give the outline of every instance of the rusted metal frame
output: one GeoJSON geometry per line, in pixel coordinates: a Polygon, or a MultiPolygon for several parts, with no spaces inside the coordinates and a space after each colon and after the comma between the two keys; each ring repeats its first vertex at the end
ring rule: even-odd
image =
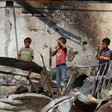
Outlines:
{"type": "Polygon", "coordinates": [[[103,82],[102,87],[105,88],[107,87],[108,88],[111,80],[111,79],[112,78],[108,79],[107,85],[105,85],[107,79],[106,76],[103,82]]]}
{"type": "Polygon", "coordinates": [[[112,112],[112,101],[109,102],[108,100],[107,103],[105,103],[101,105],[97,108],[96,109],[94,112],[112,112]]]}
{"type": "Polygon", "coordinates": [[[93,74],[92,72],[94,79],[96,75],[96,67],[90,69],[94,70],[93,71],[93,74]]]}
{"type": "Polygon", "coordinates": [[[99,90],[98,91],[99,94],[98,94],[100,99],[101,98],[101,93],[102,93],[102,85],[103,85],[103,81],[105,81],[105,77],[104,76],[105,75],[105,71],[108,65],[108,63],[105,64],[105,67],[103,72],[100,81],[99,81],[99,87],[98,88],[99,90]],[[103,79],[104,78],[104,79],[103,79]]]}
{"type": "Polygon", "coordinates": [[[102,88],[108,88],[109,87],[111,82],[111,78],[109,79],[108,80],[105,76],[102,86],[102,88]],[[106,82],[107,79],[108,82],[106,82]]]}
{"type": "MultiPolygon", "coordinates": [[[[97,95],[96,91],[98,83],[98,80],[100,72],[102,65],[101,65],[99,69],[95,78],[95,82],[94,95],[92,95],[96,97],[96,93],[97,95]]],[[[97,68],[96,67],[96,69],[97,69],[97,68]]]]}
{"type": "Polygon", "coordinates": [[[102,83],[105,72],[105,71],[107,67],[108,62],[107,64],[106,62],[104,69],[103,74],[102,72],[101,78],[98,82],[98,83],[96,90],[97,97],[98,95],[100,99],[101,96],[101,92],[98,90],[101,90],[102,86],[101,83],[102,83]]]}
{"type": "MultiPolygon", "coordinates": [[[[99,89],[98,87],[99,87],[101,79],[99,82],[99,76],[101,75],[100,72],[101,68],[102,70],[102,66],[101,64],[99,71],[98,72],[100,73],[98,73],[96,78],[97,82],[96,91],[96,95],[99,89]]],[[[103,70],[102,77],[104,72],[103,70]]]]}
{"type": "Polygon", "coordinates": [[[100,73],[102,66],[103,65],[100,65],[100,69],[98,71],[96,78],[96,80],[98,80],[100,73]]]}
{"type": "Polygon", "coordinates": [[[106,86],[105,87],[106,77],[104,77],[104,82],[103,80],[102,88],[105,88],[106,86]]]}
{"type": "Polygon", "coordinates": [[[28,81],[29,81],[32,86],[32,89],[36,91],[36,93],[38,93],[37,89],[32,81],[31,82],[30,76],[32,71],[30,69],[29,72],[27,76],[28,81]]]}
{"type": "Polygon", "coordinates": [[[71,89],[72,88],[78,74],[78,71],[75,71],[75,73],[73,73],[69,80],[69,81],[66,88],[65,89],[64,93],[62,94],[64,95],[68,95],[71,89]]]}
{"type": "Polygon", "coordinates": [[[108,88],[111,83],[111,77],[108,82],[107,87],[108,88]]]}

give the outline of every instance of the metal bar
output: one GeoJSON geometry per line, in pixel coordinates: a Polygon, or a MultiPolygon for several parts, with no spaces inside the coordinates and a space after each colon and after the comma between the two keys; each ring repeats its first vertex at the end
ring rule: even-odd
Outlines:
{"type": "Polygon", "coordinates": [[[111,83],[111,78],[110,78],[107,84],[107,88],[112,85],[110,85],[111,83]]]}
{"type": "Polygon", "coordinates": [[[106,77],[104,77],[104,82],[103,80],[102,88],[105,88],[106,77]]]}
{"type": "Polygon", "coordinates": [[[101,76],[100,82],[99,80],[98,83],[96,90],[96,93],[99,99],[101,97],[101,93],[100,95],[101,91],[100,91],[102,87],[101,83],[102,84],[103,79],[105,72],[105,71],[107,67],[108,62],[107,64],[106,62],[102,75],[101,76]]]}
{"type": "Polygon", "coordinates": [[[94,79],[97,73],[97,70],[96,72],[97,67],[94,67],[93,75],[94,79]]]}
{"type": "Polygon", "coordinates": [[[51,70],[52,64],[52,48],[50,46],[49,51],[49,67],[51,70]]]}
{"type": "Polygon", "coordinates": [[[99,71],[98,69],[98,71],[96,76],[96,80],[98,80],[100,73],[102,66],[101,64],[99,71]]]}
{"type": "Polygon", "coordinates": [[[14,23],[15,34],[16,44],[17,56],[18,59],[18,41],[17,32],[16,19],[15,8],[13,6],[13,11],[14,23]]]}
{"type": "Polygon", "coordinates": [[[62,94],[64,95],[68,95],[71,89],[72,88],[78,74],[78,71],[75,71],[75,72],[70,78],[66,88],[65,89],[64,93],[62,94]]]}
{"type": "Polygon", "coordinates": [[[102,65],[101,65],[97,73],[95,80],[95,84],[94,95],[92,95],[96,97],[97,93],[98,80],[101,68],[102,68],[102,65]]]}

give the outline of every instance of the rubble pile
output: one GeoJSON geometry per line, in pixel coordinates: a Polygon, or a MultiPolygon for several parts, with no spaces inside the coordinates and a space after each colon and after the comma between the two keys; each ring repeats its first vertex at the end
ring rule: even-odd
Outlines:
{"type": "MultiPolygon", "coordinates": [[[[104,98],[100,99],[95,99],[97,98],[93,97],[95,88],[95,81],[94,77],[90,76],[91,77],[82,77],[86,75],[83,74],[83,75],[79,77],[78,75],[78,71],[75,70],[71,76],[68,83],[66,88],[61,91],[56,88],[55,87],[50,77],[48,72],[45,67],[41,67],[36,64],[32,62],[34,65],[35,71],[32,66],[31,68],[27,69],[29,62],[28,63],[24,61],[13,59],[12,59],[8,58],[4,60],[12,61],[13,60],[13,64],[11,65],[7,64],[0,63],[0,112],[111,112],[112,110],[112,95],[111,88],[103,88],[104,93],[108,95],[107,96],[103,94],[102,93],[102,98],[104,95],[104,98]],[[27,67],[23,69],[22,67],[16,65],[19,63],[22,63],[27,65],[27,67]],[[77,87],[76,88],[77,83],[81,77],[82,81],[82,84],[77,87]],[[17,79],[17,81],[15,80],[13,79],[17,79]]],[[[1,61],[3,59],[1,58],[0,58],[1,61]]]]}

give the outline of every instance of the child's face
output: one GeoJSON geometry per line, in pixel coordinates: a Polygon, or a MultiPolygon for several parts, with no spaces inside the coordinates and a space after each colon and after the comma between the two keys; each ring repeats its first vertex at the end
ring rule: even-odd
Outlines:
{"type": "Polygon", "coordinates": [[[103,49],[108,48],[109,45],[104,42],[102,42],[102,47],[103,49]]]}
{"type": "Polygon", "coordinates": [[[30,43],[26,41],[24,42],[25,48],[29,48],[30,44],[30,43]]]}

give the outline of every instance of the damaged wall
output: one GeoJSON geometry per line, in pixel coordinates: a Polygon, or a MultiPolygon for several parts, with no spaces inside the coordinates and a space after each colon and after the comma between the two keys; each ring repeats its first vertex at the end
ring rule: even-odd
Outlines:
{"type": "MultiPolygon", "coordinates": [[[[43,17],[37,13],[33,16],[29,13],[23,8],[22,9],[20,4],[15,3],[16,7],[17,5],[19,7],[15,8],[16,14],[17,37],[18,43],[18,50],[22,47],[24,46],[23,40],[27,37],[31,37],[32,38],[32,42],[31,46],[34,50],[35,58],[34,56],[34,61],[40,65],[42,65],[42,61],[38,51],[44,56],[45,63],[47,68],[49,68],[49,58],[50,48],[54,49],[54,48],[57,44],[56,40],[61,36],[67,38],[67,46],[68,50],[67,59],[67,66],[83,66],[94,65],[97,63],[96,58],[96,53],[99,46],[99,44],[103,38],[108,37],[112,40],[112,33],[111,29],[112,25],[112,15],[111,17],[112,11],[112,4],[102,4],[94,3],[96,4],[88,3],[73,3],[73,2],[62,4],[47,4],[35,2],[28,2],[29,4],[30,5],[45,16],[43,17]]],[[[2,16],[0,18],[0,29],[1,39],[0,43],[1,47],[0,46],[1,51],[0,56],[11,57],[17,58],[16,40],[15,35],[14,25],[13,8],[6,7],[8,8],[0,8],[0,12],[2,16]]],[[[53,57],[52,60],[52,68],[56,67],[55,66],[55,57],[53,57]]],[[[1,2],[0,1],[0,6],[5,5],[5,3],[1,2]]],[[[110,45],[110,49],[111,47],[112,45],[110,45]]]]}

